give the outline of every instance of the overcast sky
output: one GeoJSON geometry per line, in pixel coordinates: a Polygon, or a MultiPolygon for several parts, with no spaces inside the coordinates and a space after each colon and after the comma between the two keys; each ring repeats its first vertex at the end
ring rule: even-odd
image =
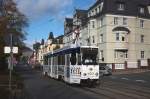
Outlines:
{"type": "Polygon", "coordinates": [[[36,41],[40,41],[42,38],[47,39],[48,37],[49,32],[53,32],[55,36],[58,36],[64,33],[63,24],[65,16],[66,17],[72,17],[73,12],[75,8],[83,9],[87,9],[97,0],[13,0],[16,2],[19,9],[22,13],[26,15],[29,20],[29,26],[26,30],[28,34],[26,42],[30,45],[36,41]]]}

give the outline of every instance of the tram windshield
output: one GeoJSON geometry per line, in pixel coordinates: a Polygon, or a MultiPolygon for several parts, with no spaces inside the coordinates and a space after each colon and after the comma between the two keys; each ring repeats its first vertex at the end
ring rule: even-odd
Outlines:
{"type": "Polygon", "coordinates": [[[97,60],[95,59],[97,59],[98,49],[96,48],[83,48],[81,49],[82,53],[82,64],[85,65],[96,65],[97,64],[97,60]]]}

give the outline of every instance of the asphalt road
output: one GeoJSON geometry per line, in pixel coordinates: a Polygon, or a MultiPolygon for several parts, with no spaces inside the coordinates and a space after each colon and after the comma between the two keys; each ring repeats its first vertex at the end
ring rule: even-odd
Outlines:
{"type": "Polygon", "coordinates": [[[150,72],[142,73],[138,74],[122,75],[116,75],[108,76],[104,77],[102,81],[101,80],[101,85],[94,88],[83,87],[79,86],[72,86],[68,85],[63,82],[52,79],[48,77],[44,77],[41,73],[40,71],[31,70],[31,68],[23,66],[18,70],[24,79],[25,88],[24,91],[24,98],[27,99],[150,99],[150,72]]]}

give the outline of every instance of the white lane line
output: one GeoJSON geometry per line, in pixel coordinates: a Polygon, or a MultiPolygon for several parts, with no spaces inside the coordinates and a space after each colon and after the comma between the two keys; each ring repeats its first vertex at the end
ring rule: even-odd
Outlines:
{"type": "Polygon", "coordinates": [[[129,78],[122,77],[121,79],[125,80],[129,80],[129,78]]]}
{"type": "Polygon", "coordinates": [[[134,80],[137,82],[146,83],[146,81],[144,80],[134,80]]]}

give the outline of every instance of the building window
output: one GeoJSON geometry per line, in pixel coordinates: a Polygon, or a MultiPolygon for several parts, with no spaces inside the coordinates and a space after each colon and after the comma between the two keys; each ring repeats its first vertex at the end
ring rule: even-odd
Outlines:
{"type": "Polygon", "coordinates": [[[118,58],[118,51],[115,50],[114,53],[114,58],[118,58]]]}
{"type": "Polygon", "coordinates": [[[144,20],[140,20],[140,27],[143,28],[144,26],[144,20]]]}
{"type": "Polygon", "coordinates": [[[100,50],[100,58],[102,61],[103,57],[103,50],[100,50]]]}
{"type": "Polygon", "coordinates": [[[125,58],[123,59],[128,58],[128,50],[115,50],[114,55],[115,58],[125,58]]]}
{"type": "Polygon", "coordinates": [[[104,42],[103,41],[103,34],[100,34],[100,43],[104,42]]]}
{"type": "Polygon", "coordinates": [[[92,28],[95,28],[95,21],[92,21],[92,28]]]}
{"type": "Polygon", "coordinates": [[[119,33],[116,33],[116,41],[119,41],[119,33]]]}
{"type": "Polygon", "coordinates": [[[144,35],[141,35],[141,43],[145,42],[144,41],[144,35]]]}
{"type": "Polygon", "coordinates": [[[141,51],[141,58],[144,58],[144,51],[141,51]]]}
{"type": "Polygon", "coordinates": [[[118,20],[119,18],[118,17],[114,17],[114,25],[118,25],[118,20]]]}
{"type": "Polygon", "coordinates": [[[123,18],[123,25],[127,25],[127,18],[123,18]]]}
{"type": "Polygon", "coordinates": [[[122,37],[122,41],[125,41],[125,37],[123,35],[122,37]]]}
{"type": "Polygon", "coordinates": [[[102,27],[104,23],[104,21],[102,17],[100,20],[100,27],[102,27]]]}
{"type": "Polygon", "coordinates": [[[95,43],[95,39],[93,35],[92,37],[93,41],[93,43],[95,43]]]}
{"type": "Polygon", "coordinates": [[[124,55],[126,59],[127,57],[128,59],[128,51],[125,51],[124,55]]]}
{"type": "Polygon", "coordinates": [[[145,10],[145,8],[144,7],[140,7],[139,10],[141,14],[144,14],[145,10]]]}
{"type": "Polygon", "coordinates": [[[118,3],[118,10],[125,10],[125,4],[123,3],[118,3]]]}
{"type": "Polygon", "coordinates": [[[98,12],[97,8],[95,8],[95,14],[99,13],[98,12]]]}
{"type": "Polygon", "coordinates": [[[92,12],[92,17],[94,14],[94,9],[92,12]]]}

